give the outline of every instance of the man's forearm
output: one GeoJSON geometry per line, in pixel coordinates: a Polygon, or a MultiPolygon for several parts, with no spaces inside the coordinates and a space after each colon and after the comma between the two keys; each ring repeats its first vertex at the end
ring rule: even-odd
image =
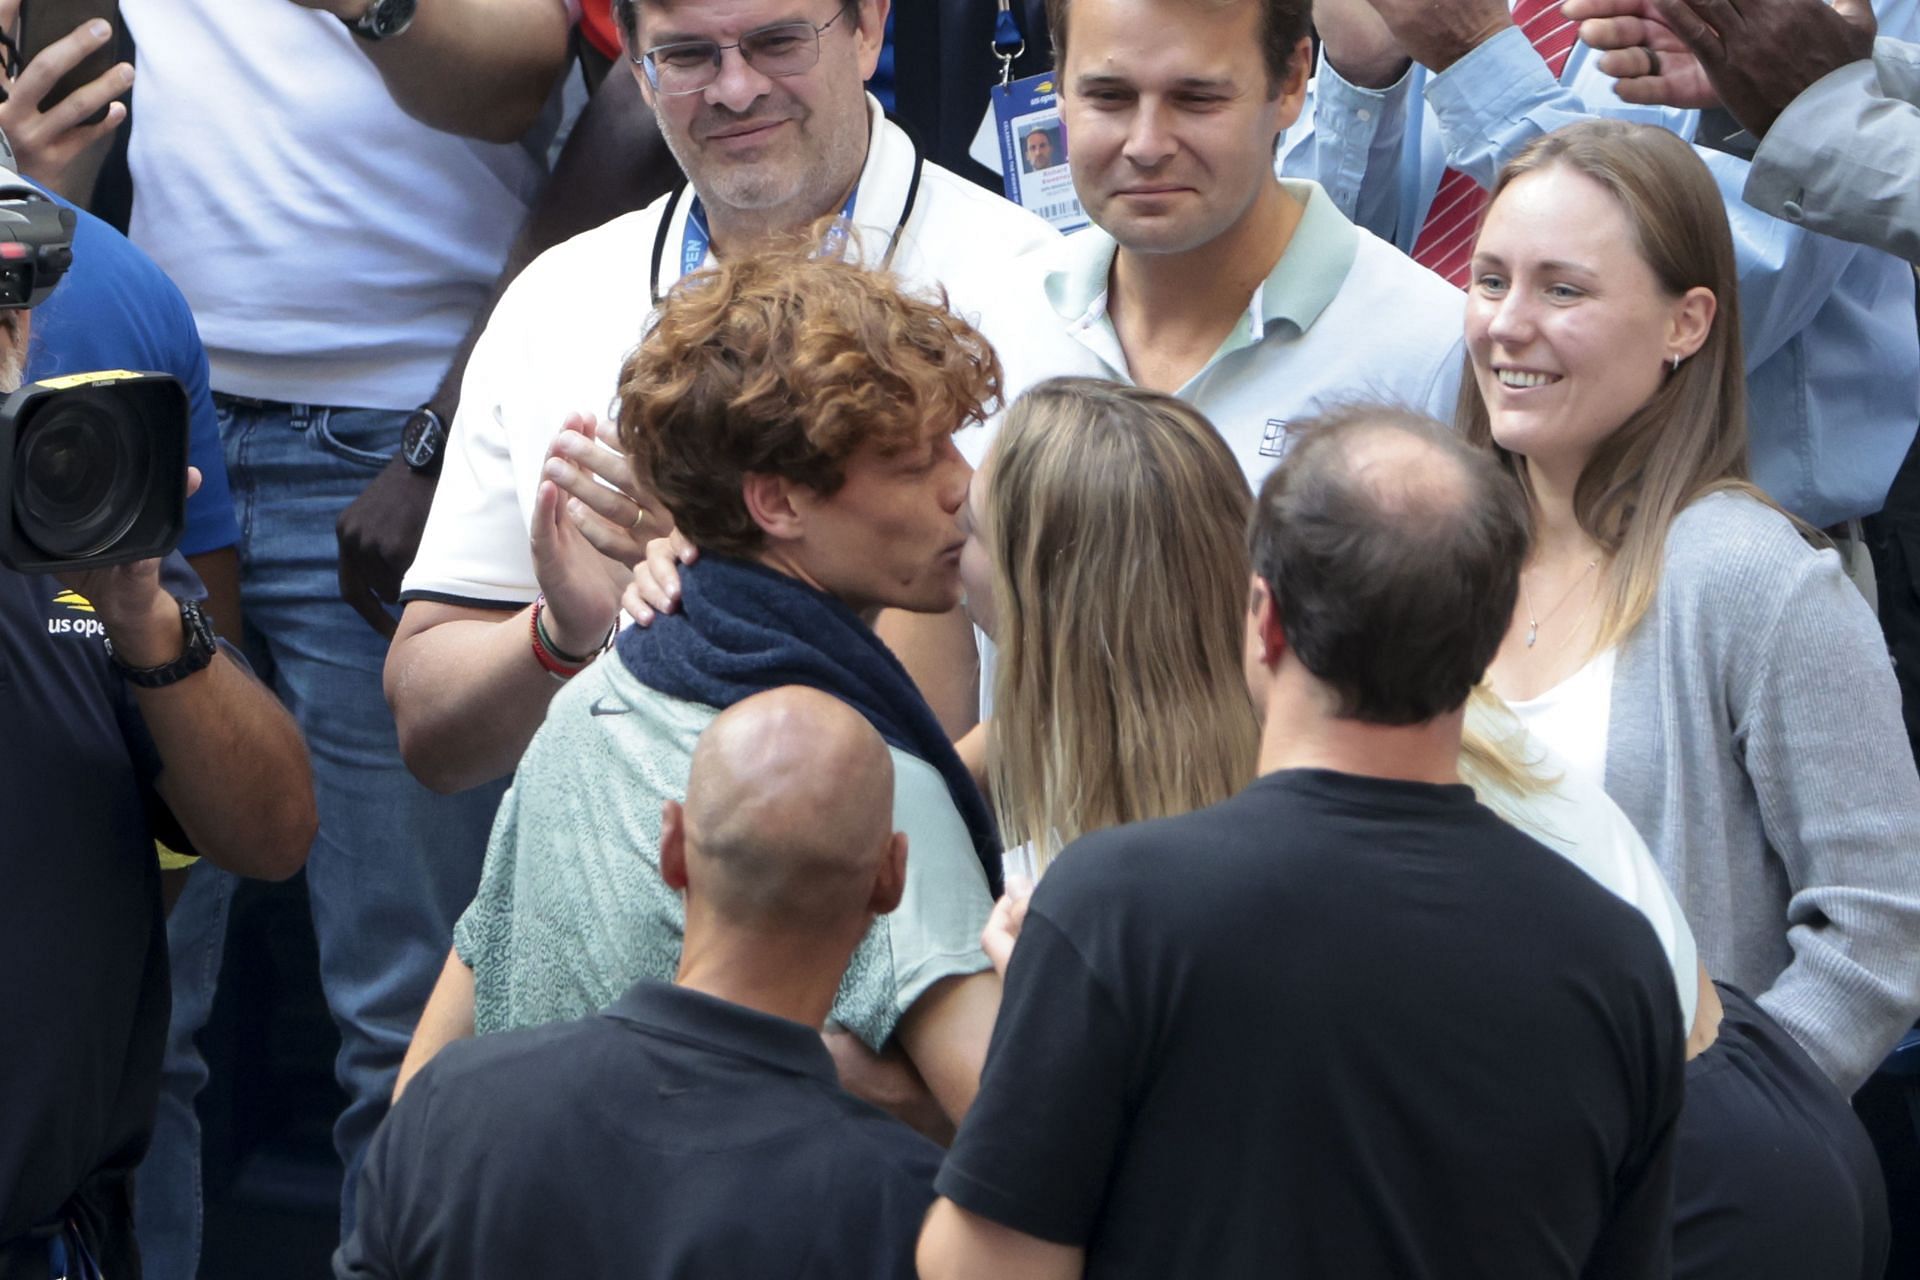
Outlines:
{"type": "MultiPolygon", "coordinates": [[[[398,37],[362,44],[397,103],[413,117],[437,129],[499,143],[515,142],[533,126],[568,60],[570,22],[562,0],[420,0],[410,26],[398,37]]],[[[371,7],[365,0],[340,0],[325,7],[346,18],[355,18],[371,7]]]]}
{"type": "Polygon", "coordinates": [[[251,878],[280,879],[292,875],[304,862],[317,825],[310,768],[305,747],[293,720],[260,682],[223,653],[217,653],[207,669],[162,689],[133,688],[137,704],[163,765],[156,787],[197,852],[220,867],[251,878]]]}
{"type": "Polygon", "coordinates": [[[1084,1274],[1084,1249],[1041,1240],[972,1213],[943,1198],[935,1201],[924,1224],[916,1255],[917,1271],[924,1280],[970,1280],[992,1276],[993,1280],[1071,1280],[1084,1274]]]}
{"type": "Polygon", "coordinates": [[[956,1124],[962,1120],[977,1094],[988,1045],[999,1008],[1001,985],[998,975],[989,969],[978,973],[942,979],[921,996],[901,1019],[895,1034],[941,1107],[956,1124]]]}
{"type": "Polygon", "coordinates": [[[424,1009],[398,1072],[392,1098],[397,1102],[410,1081],[439,1051],[455,1041],[475,1035],[475,983],[473,973],[454,950],[450,949],[440,977],[424,1009]]]}
{"type": "Polygon", "coordinates": [[[530,611],[488,613],[425,602],[409,603],[389,652],[384,673],[386,696],[396,720],[402,757],[417,779],[437,792],[451,793],[477,786],[513,772],[560,685],[537,661],[531,652],[530,611]]]}

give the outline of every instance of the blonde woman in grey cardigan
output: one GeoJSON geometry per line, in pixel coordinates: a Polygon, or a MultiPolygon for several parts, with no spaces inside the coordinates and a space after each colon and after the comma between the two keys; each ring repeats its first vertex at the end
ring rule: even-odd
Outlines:
{"type": "Polygon", "coordinates": [[[1572,767],[1600,780],[1641,831],[1685,908],[1709,972],[1753,995],[1843,1091],[1856,1089],[1920,1012],[1920,785],[1900,720],[1898,692],[1875,620],[1829,551],[1749,482],[1734,260],[1719,190],[1694,151],[1658,130],[1595,122],[1537,139],[1502,172],[1477,245],[1466,327],[1472,376],[1462,394],[1463,429],[1500,452],[1531,497],[1537,537],[1514,622],[1491,672],[1495,688],[1572,767]]]}

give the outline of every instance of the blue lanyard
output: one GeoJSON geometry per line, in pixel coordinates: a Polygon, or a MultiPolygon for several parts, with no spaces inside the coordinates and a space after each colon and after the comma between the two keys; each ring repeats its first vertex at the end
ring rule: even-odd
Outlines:
{"type": "MultiPolygon", "coordinates": [[[[683,199],[692,199],[683,230],[682,277],[701,269],[710,251],[710,235],[702,205],[684,184],[671,194],[656,227],[650,263],[649,298],[657,306],[661,299],[660,278],[672,220],[683,199]]],[[[899,245],[899,237],[915,211],[924,167],[918,142],[907,132],[913,155],[911,175],[902,210],[880,264],[882,270],[889,269],[899,245]]],[[[822,252],[838,253],[845,237],[845,226],[851,222],[858,193],[857,186],[843,207],[840,219],[822,246],[822,252]]]]}
{"type": "MultiPolygon", "coordinates": [[[[704,264],[709,253],[711,240],[702,204],[695,195],[689,208],[684,231],[681,272],[683,277],[698,271],[704,264]]],[[[828,254],[836,253],[845,234],[840,225],[852,221],[858,190],[857,186],[847,199],[840,214],[841,224],[836,224],[822,247],[822,252],[828,254]]]]}

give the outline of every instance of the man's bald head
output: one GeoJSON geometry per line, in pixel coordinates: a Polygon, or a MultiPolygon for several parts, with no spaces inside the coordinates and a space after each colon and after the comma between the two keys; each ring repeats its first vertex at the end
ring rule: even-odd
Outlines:
{"type": "Polygon", "coordinates": [[[1531,530],[1524,494],[1492,459],[1431,419],[1384,406],[1359,406],[1294,426],[1290,451],[1261,488],[1250,538],[1254,570],[1273,594],[1287,648],[1333,694],[1339,716],[1384,725],[1417,725],[1459,708],[1490,663],[1510,622],[1531,530]]]}
{"type": "Polygon", "coordinates": [[[814,690],[790,686],[755,695],[722,712],[703,733],[694,752],[683,814],[685,879],[689,896],[728,924],[796,930],[829,930],[890,908],[888,866],[892,846],[893,770],[888,748],[870,724],[843,702],[814,690]]]}

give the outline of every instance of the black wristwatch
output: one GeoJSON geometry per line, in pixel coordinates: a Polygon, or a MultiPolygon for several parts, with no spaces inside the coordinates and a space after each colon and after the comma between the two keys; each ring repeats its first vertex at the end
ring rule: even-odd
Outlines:
{"type": "Polygon", "coordinates": [[[417,473],[437,477],[440,473],[447,436],[445,425],[440,418],[430,407],[422,406],[407,419],[402,433],[402,455],[409,467],[417,473]]]}
{"type": "Polygon", "coordinates": [[[374,0],[371,5],[358,19],[340,19],[356,37],[371,42],[382,41],[402,34],[412,23],[416,10],[417,0],[374,0]]]}
{"type": "Polygon", "coordinates": [[[156,667],[136,668],[124,663],[114,651],[111,640],[105,641],[108,656],[121,676],[131,684],[145,688],[162,688],[176,683],[206,668],[212,661],[216,648],[214,632],[198,602],[190,599],[177,600],[181,614],[186,643],[182,655],[171,662],[156,667]]]}

